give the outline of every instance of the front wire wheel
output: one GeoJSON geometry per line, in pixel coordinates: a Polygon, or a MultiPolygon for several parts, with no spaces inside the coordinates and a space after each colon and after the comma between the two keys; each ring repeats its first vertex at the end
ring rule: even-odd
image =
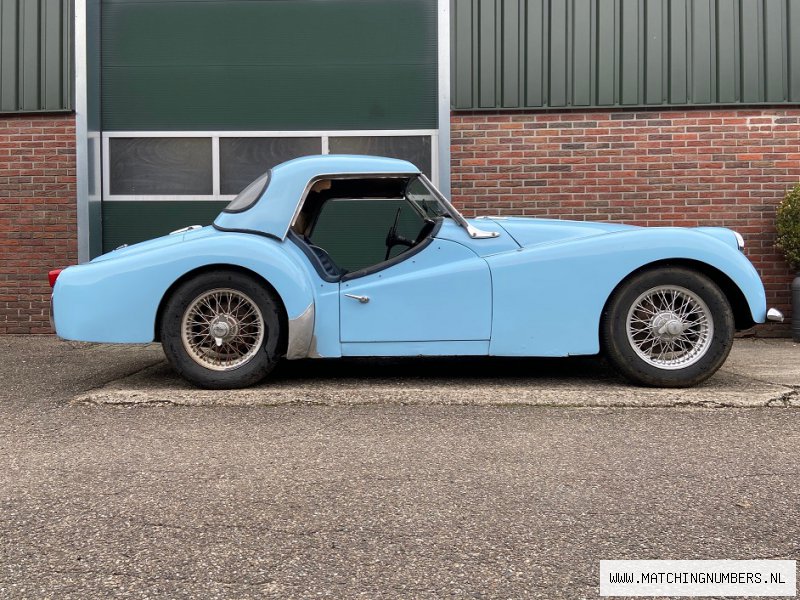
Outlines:
{"type": "Polygon", "coordinates": [[[672,370],[685,368],[701,360],[710,347],[714,332],[713,318],[707,305],[698,295],[683,287],[666,285],[653,288],[641,294],[632,304],[627,316],[627,329],[629,342],[638,355],[649,364],[662,369],[672,370]]]}
{"type": "Polygon", "coordinates": [[[732,346],[735,327],[732,309],[726,297],[717,285],[704,274],[682,267],[662,267],[637,274],[621,284],[609,300],[603,315],[601,330],[603,348],[608,359],[627,378],[638,384],[662,387],[686,387],[702,382],[713,374],[726,359],[732,346]]]}

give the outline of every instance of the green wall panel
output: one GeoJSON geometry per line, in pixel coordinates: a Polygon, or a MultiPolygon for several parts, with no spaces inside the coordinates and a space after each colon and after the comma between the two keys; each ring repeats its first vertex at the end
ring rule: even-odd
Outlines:
{"type": "Polygon", "coordinates": [[[454,109],[552,108],[595,106],[646,106],[773,103],[800,103],[800,0],[451,0],[452,55],[452,104],[454,109]]]}
{"type": "Polygon", "coordinates": [[[617,77],[618,71],[615,67],[619,51],[619,40],[616,34],[616,27],[619,16],[619,8],[615,0],[600,0],[597,10],[597,17],[596,34],[597,38],[596,49],[596,71],[601,73],[610,74],[604,77],[596,77],[597,84],[596,97],[593,103],[602,104],[611,104],[615,102],[618,83],[617,77]]]}
{"type": "Polygon", "coordinates": [[[796,102],[800,102],[800,60],[796,60],[800,55],[800,37],[797,33],[800,29],[800,2],[793,2],[788,5],[787,16],[787,27],[791,35],[789,35],[789,48],[788,55],[790,58],[788,67],[789,87],[789,96],[792,101],[796,102]]]}
{"type": "Polygon", "coordinates": [[[72,32],[73,8],[70,0],[0,0],[0,112],[70,111],[73,106],[73,60],[72,56],[73,40],[72,32]]]}
{"type": "Polygon", "coordinates": [[[437,107],[436,0],[394,0],[380,3],[370,0],[162,0],[158,2],[131,0],[104,0],[102,7],[102,118],[104,130],[391,129],[436,128],[437,107]]]}
{"type": "Polygon", "coordinates": [[[161,236],[180,228],[193,224],[209,225],[228,203],[211,201],[116,201],[102,203],[103,235],[103,251],[107,252],[123,244],[131,244],[161,236]]]}
{"type": "MultiPolygon", "coordinates": [[[[731,35],[716,36],[717,98],[720,103],[736,102],[736,96],[739,79],[738,67],[740,59],[738,55],[740,49],[735,36],[731,35]]],[[[717,16],[718,24],[717,31],[724,32],[736,32],[738,0],[718,0],[717,7],[717,16]]]]}

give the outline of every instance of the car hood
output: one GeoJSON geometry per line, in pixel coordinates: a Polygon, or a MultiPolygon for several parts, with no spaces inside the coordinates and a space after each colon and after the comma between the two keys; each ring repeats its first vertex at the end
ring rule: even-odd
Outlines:
{"type": "Polygon", "coordinates": [[[480,229],[482,222],[489,220],[495,223],[510,235],[520,246],[524,247],[553,242],[637,229],[637,226],[610,223],[546,219],[527,217],[489,217],[474,220],[474,225],[480,229]]]}
{"type": "MultiPolygon", "coordinates": [[[[469,221],[480,230],[482,222],[485,229],[487,221],[491,221],[507,233],[522,247],[526,247],[613,233],[623,232],[643,228],[636,226],[602,222],[561,220],[526,217],[480,217],[469,221]]],[[[720,227],[694,227],[689,230],[715,238],[735,249],[739,249],[738,241],[735,233],[731,229],[720,227]]]]}

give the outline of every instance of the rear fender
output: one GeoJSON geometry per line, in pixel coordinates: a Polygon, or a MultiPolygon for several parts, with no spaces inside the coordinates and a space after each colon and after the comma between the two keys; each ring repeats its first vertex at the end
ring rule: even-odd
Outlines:
{"type": "Polygon", "coordinates": [[[153,341],[159,307],[171,286],[187,273],[211,266],[222,268],[232,266],[253,272],[263,278],[275,289],[283,303],[290,326],[290,346],[292,341],[292,322],[305,323],[305,330],[313,326],[314,296],[309,274],[293,253],[287,251],[283,243],[266,237],[249,234],[216,232],[210,235],[189,236],[181,243],[108,257],[64,270],[57,280],[53,297],[54,320],[58,335],[66,339],[97,342],[144,343],[153,341]]]}

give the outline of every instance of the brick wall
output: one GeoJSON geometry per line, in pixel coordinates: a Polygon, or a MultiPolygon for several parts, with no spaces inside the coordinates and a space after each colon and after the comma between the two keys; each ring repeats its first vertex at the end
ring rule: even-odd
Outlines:
{"type": "Polygon", "coordinates": [[[22,115],[18,116],[0,116],[0,333],[51,333],[48,314],[50,290],[46,275],[50,269],[75,263],[77,259],[77,247],[74,116],[69,115],[22,115]]]}
{"type": "MultiPolygon", "coordinates": [[[[793,275],[774,246],[774,208],[787,188],[800,180],[800,109],[771,108],[740,110],[601,111],[552,113],[455,113],[452,118],[452,185],[454,202],[467,214],[497,213],[628,222],[643,225],[720,225],[735,228],[747,237],[747,253],[763,277],[770,303],[789,313],[789,284],[793,275]]],[[[74,117],[57,115],[0,116],[0,333],[49,333],[48,313],[49,289],[46,279],[48,269],[76,262],[77,240],[75,202],[74,117]]]]}
{"type": "MultiPolygon", "coordinates": [[[[630,112],[616,110],[554,113],[490,112],[452,114],[452,191],[454,203],[467,214],[509,214],[584,220],[607,220],[642,225],[693,226],[706,225],[731,227],[745,236],[747,254],[763,278],[769,303],[789,314],[789,286],[793,275],[775,246],[775,207],[790,186],[800,181],[800,109],[763,108],[743,110],[653,110],[630,112]]],[[[787,326],[765,325],[758,330],[764,334],[788,332],[787,326]]]]}

